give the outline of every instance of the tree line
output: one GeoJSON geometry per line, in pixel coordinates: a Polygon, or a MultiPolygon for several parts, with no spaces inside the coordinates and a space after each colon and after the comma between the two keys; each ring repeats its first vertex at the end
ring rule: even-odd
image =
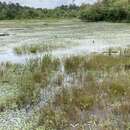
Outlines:
{"type": "Polygon", "coordinates": [[[103,21],[120,22],[129,22],[130,20],[130,0],[103,0],[100,2],[98,2],[92,5],[85,5],[84,8],[82,8],[81,12],[79,17],[83,20],[90,21],[103,21]]]}
{"type": "Polygon", "coordinates": [[[22,6],[17,3],[12,3],[0,2],[0,20],[4,20],[21,19],[34,19],[53,18],[75,18],[73,17],[79,18],[85,21],[110,21],[115,22],[126,21],[124,22],[130,21],[130,5],[129,0],[103,0],[101,1],[91,5],[89,4],[82,4],[81,6],[71,5],[63,5],[54,9],[30,8],[32,7],[22,6]]]}
{"type": "Polygon", "coordinates": [[[56,8],[54,9],[50,9],[34,8],[23,6],[19,5],[21,4],[15,3],[17,4],[13,3],[8,3],[8,4],[5,2],[0,2],[0,20],[4,20],[19,19],[35,19],[33,18],[39,19],[52,17],[50,18],[56,18],[73,17],[77,17],[78,11],[79,11],[79,7],[75,5],[63,6],[65,5],[56,8]]]}

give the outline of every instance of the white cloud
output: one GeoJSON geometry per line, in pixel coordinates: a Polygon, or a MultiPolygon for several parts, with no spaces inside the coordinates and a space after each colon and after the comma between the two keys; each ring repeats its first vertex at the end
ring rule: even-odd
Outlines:
{"type": "MultiPolygon", "coordinates": [[[[8,2],[12,2],[16,3],[16,2],[21,4],[22,5],[30,6],[35,7],[39,8],[37,7],[46,8],[53,8],[57,6],[59,6],[63,4],[68,4],[72,3],[73,0],[0,0],[0,1],[4,2],[2,1],[8,2]]],[[[89,3],[87,2],[92,3],[97,0],[75,0],[75,4],[80,5],[82,3],[89,3]]]]}

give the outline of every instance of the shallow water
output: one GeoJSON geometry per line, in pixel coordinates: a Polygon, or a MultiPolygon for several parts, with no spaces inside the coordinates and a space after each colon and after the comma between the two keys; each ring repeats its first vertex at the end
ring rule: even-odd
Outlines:
{"type": "MultiPolygon", "coordinates": [[[[78,20],[57,20],[51,21],[43,20],[45,21],[40,20],[36,20],[32,21],[10,21],[0,22],[0,33],[3,34],[10,34],[6,36],[0,36],[0,62],[8,61],[13,62],[20,63],[25,61],[29,58],[36,57],[36,55],[24,55],[20,56],[16,55],[13,51],[13,48],[18,46],[30,44],[41,44],[48,43],[55,44],[59,43],[63,44],[67,47],[66,48],[58,49],[52,51],[51,54],[55,56],[61,57],[63,56],[76,55],[82,53],[100,52],[103,51],[108,48],[113,47],[127,47],[130,43],[130,24],[120,23],[88,23],[82,22],[78,20]]],[[[37,56],[41,56],[42,54],[37,54],[37,56]]],[[[47,52],[43,52],[43,55],[45,53],[47,52]]]]}

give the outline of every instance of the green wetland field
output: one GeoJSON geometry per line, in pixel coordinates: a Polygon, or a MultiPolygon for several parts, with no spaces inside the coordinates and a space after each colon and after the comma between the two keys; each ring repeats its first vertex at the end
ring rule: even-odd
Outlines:
{"type": "Polygon", "coordinates": [[[130,24],[126,23],[88,22],[82,22],[76,19],[52,19],[47,19],[45,20],[22,20],[0,21],[0,98],[0,130],[129,130],[130,128],[130,24]]]}

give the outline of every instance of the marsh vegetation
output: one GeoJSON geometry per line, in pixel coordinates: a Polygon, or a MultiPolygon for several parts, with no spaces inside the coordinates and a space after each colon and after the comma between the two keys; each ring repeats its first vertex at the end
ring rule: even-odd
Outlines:
{"type": "Polygon", "coordinates": [[[17,94],[7,98],[6,97],[6,101],[4,98],[4,104],[3,102],[1,103],[0,101],[0,106],[1,112],[7,110],[5,109],[14,108],[19,108],[26,106],[26,105],[35,103],[38,98],[38,97],[40,94],[41,89],[45,88],[49,82],[54,73],[54,72],[58,71],[59,65],[59,61],[58,59],[54,59],[50,56],[49,55],[45,55],[44,58],[37,59],[33,60],[29,60],[26,64],[18,65],[20,64],[3,63],[3,65],[1,62],[0,77],[1,87],[6,87],[10,86],[10,89],[14,89],[14,93],[15,93],[17,94]],[[15,92],[15,89],[18,90],[15,92]]]}
{"type": "Polygon", "coordinates": [[[14,52],[19,55],[26,54],[33,54],[40,53],[51,52],[53,50],[64,48],[65,48],[65,45],[61,44],[57,45],[59,44],[53,44],[55,43],[51,44],[42,44],[38,45],[40,44],[36,44],[28,45],[29,46],[25,45],[19,47],[15,47],[14,50],[14,52]]]}
{"type": "MultiPolygon", "coordinates": [[[[42,58],[28,61],[26,64],[22,65],[18,64],[4,63],[1,64],[0,79],[2,86],[16,86],[17,92],[18,90],[18,95],[9,99],[5,100],[5,102],[0,104],[1,113],[8,109],[20,109],[30,104],[31,108],[40,102],[40,92],[48,87],[52,78],[54,78],[54,74],[58,72],[58,76],[53,82],[52,89],[57,89],[56,86],[59,86],[59,91],[55,95],[53,99],[49,101],[46,105],[38,110],[33,116],[38,116],[38,122],[36,126],[37,130],[42,130],[55,129],[53,130],[64,129],[73,129],[73,125],[77,129],[90,129],[88,128],[97,129],[116,129],[120,130],[130,128],[129,124],[130,108],[129,110],[130,89],[129,84],[130,86],[130,57],[127,55],[122,53],[122,55],[118,54],[116,55],[114,54],[112,55],[100,53],[101,54],[96,54],[82,55],[67,57],[62,60],[46,55],[42,58]],[[61,71],[62,67],[64,67],[64,71],[61,71]]],[[[125,49],[124,52],[129,52],[129,49],[125,49]]]]}
{"type": "Polygon", "coordinates": [[[111,56],[100,54],[96,54],[92,56],[76,56],[65,59],[64,66],[65,64],[65,71],[69,76],[69,86],[64,85],[60,87],[63,89],[60,93],[55,96],[55,100],[50,102],[45,108],[41,109],[41,113],[40,115],[39,122],[40,128],[47,130],[50,129],[73,129],[74,125],[76,129],[102,129],[100,130],[108,129],[112,130],[113,129],[122,130],[129,129],[129,118],[130,114],[129,105],[129,94],[130,88],[129,86],[130,82],[129,77],[130,79],[130,68],[125,69],[125,66],[130,64],[129,62],[130,58],[128,57],[117,55],[119,56],[111,56]]]}
{"type": "Polygon", "coordinates": [[[16,129],[23,130],[69,130],[78,129],[107,130],[127,130],[130,126],[130,105],[129,103],[130,97],[129,93],[130,89],[130,64],[129,33],[130,28],[129,24],[109,23],[86,23],[75,19],[71,20],[55,20],[53,21],[33,20],[18,22],[20,21],[12,21],[0,22],[0,27],[3,32],[7,31],[11,35],[6,37],[0,37],[1,41],[1,47],[0,60],[3,60],[0,65],[0,129],[5,130],[12,130],[16,129]],[[21,62],[17,63],[16,59],[12,56],[12,54],[21,60],[21,62]],[[4,48],[7,52],[8,57],[6,60],[4,53],[4,48]],[[24,62],[21,57],[25,57],[25,53],[28,58],[24,62]],[[36,54],[38,53],[42,54],[40,56],[36,54]],[[49,52],[53,52],[51,56],[49,52]]]}

